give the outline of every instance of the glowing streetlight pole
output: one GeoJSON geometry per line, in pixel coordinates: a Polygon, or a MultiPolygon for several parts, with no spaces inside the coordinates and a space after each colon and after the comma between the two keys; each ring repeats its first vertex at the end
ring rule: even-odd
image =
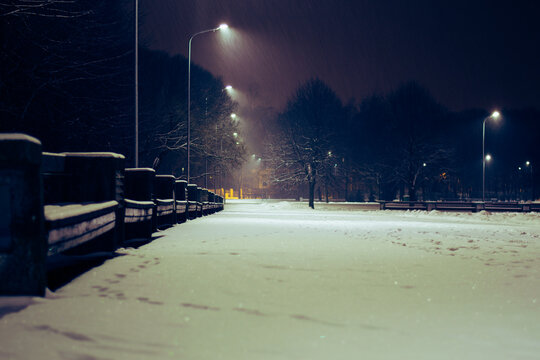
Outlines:
{"type": "Polygon", "coordinates": [[[535,199],[535,193],[533,171],[533,167],[531,162],[530,161],[526,161],[525,163],[526,167],[530,168],[531,189],[531,201],[534,201],[535,199]]]}
{"type": "Polygon", "coordinates": [[[139,98],[138,89],[138,0],[135,0],[135,167],[138,167],[139,162],[138,159],[139,137],[138,136],[139,131],[138,118],[138,96],[139,98]]]}
{"type": "Polygon", "coordinates": [[[224,30],[228,28],[228,24],[221,24],[219,27],[202,31],[194,34],[190,38],[188,44],[188,93],[187,106],[188,110],[187,125],[187,182],[189,185],[190,175],[190,101],[191,95],[190,97],[191,68],[190,63],[191,65],[191,45],[193,38],[204,33],[215,32],[219,30],[224,30]]]}
{"type": "Polygon", "coordinates": [[[483,122],[482,139],[482,151],[483,165],[482,186],[482,201],[485,202],[485,168],[486,160],[488,161],[492,158],[486,159],[485,150],[485,126],[486,120],[491,119],[497,120],[500,116],[500,112],[494,111],[491,115],[485,118],[484,118],[483,122]]]}

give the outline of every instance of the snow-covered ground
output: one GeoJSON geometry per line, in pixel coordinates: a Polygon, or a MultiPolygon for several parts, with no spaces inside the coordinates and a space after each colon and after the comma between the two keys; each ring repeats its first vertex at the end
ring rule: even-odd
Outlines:
{"type": "Polygon", "coordinates": [[[156,240],[137,249],[125,248],[118,251],[120,255],[89,271],[45,298],[0,298],[0,307],[21,310],[9,312],[0,319],[0,359],[395,359],[540,359],[540,214],[410,212],[394,211],[354,211],[354,207],[329,206],[313,211],[304,204],[281,202],[236,201],[227,203],[225,211],[160,232],[156,240]]]}

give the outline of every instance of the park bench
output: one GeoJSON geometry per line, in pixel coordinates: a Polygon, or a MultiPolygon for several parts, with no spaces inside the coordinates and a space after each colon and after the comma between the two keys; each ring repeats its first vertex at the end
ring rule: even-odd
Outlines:
{"type": "Polygon", "coordinates": [[[503,212],[505,211],[520,212],[524,211],[524,204],[523,204],[516,202],[486,202],[484,206],[485,210],[490,211],[499,211],[503,212]]]}
{"type": "Polygon", "coordinates": [[[540,203],[536,202],[538,203],[529,203],[523,204],[523,210],[525,211],[540,212],[540,203]]]}
{"type": "Polygon", "coordinates": [[[175,180],[175,206],[177,223],[181,223],[187,221],[187,215],[188,211],[187,206],[188,203],[186,195],[187,189],[187,182],[184,180],[175,180]]]}
{"type": "Polygon", "coordinates": [[[410,201],[400,202],[394,201],[392,202],[381,202],[381,210],[427,210],[427,205],[423,202],[408,202],[410,201]]]}
{"type": "Polygon", "coordinates": [[[156,175],[154,181],[154,200],[156,209],[155,216],[155,227],[158,229],[163,229],[176,224],[175,204],[174,191],[176,178],[172,175],[156,175]]]}
{"type": "Polygon", "coordinates": [[[153,230],[153,225],[152,220],[154,212],[153,191],[155,174],[155,170],[150,168],[127,168],[125,171],[125,189],[124,193],[125,211],[125,239],[144,238],[151,238],[153,230]]]}
{"type": "Polygon", "coordinates": [[[481,203],[470,202],[458,201],[442,201],[440,202],[427,202],[427,210],[429,211],[433,210],[446,211],[458,211],[477,212],[483,209],[483,204],[481,203]]]}

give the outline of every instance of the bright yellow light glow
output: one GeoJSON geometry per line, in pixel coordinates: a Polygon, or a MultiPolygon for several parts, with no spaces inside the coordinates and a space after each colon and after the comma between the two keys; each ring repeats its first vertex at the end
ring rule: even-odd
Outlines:
{"type": "Polygon", "coordinates": [[[500,117],[500,113],[498,111],[494,111],[491,116],[493,119],[498,119],[500,117]]]}

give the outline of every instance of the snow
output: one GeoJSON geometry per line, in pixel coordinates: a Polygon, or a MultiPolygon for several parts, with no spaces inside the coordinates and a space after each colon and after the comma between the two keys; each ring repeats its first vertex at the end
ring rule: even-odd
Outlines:
{"type": "Polygon", "coordinates": [[[356,211],[336,205],[313,210],[304,203],[260,201],[228,201],[225,211],[156,233],[155,241],[136,249],[127,247],[117,251],[117,256],[94,268],[45,298],[0,298],[0,358],[17,359],[357,359],[538,359],[540,352],[540,215],[535,213],[454,213],[411,211],[356,211]]]}
{"type": "Polygon", "coordinates": [[[38,145],[42,145],[40,141],[34,137],[25,134],[19,133],[0,133],[0,141],[25,141],[33,143],[38,145]]]}

